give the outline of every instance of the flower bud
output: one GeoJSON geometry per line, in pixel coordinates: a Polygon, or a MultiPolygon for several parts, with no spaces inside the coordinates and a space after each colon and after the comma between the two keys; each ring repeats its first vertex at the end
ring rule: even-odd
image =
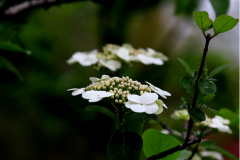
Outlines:
{"type": "Polygon", "coordinates": [[[118,98],[119,96],[119,94],[116,94],[115,97],[118,98]]]}
{"type": "Polygon", "coordinates": [[[118,99],[115,99],[115,102],[118,103],[118,99]]]}
{"type": "Polygon", "coordinates": [[[112,94],[111,99],[114,99],[114,95],[113,96],[112,94]]]}
{"type": "Polygon", "coordinates": [[[129,90],[133,89],[131,88],[133,87],[128,87],[129,90]]]}

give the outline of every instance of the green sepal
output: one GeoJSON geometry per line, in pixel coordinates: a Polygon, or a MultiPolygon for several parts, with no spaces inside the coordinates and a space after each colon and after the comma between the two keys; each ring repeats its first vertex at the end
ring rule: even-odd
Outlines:
{"type": "Polygon", "coordinates": [[[210,94],[214,94],[216,92],[217,88],[214,82],[213,82],[208,79],[204,80],[202,77],[199,79],[199,83],[198,84],[200,92],[206,95],[210,94]]]}
{"type": "Polygon", "coordinates": [[[217,111],[213,109],[209,108],[204,104],[198,107],[200,108],[209,110],[212,114],[217,115],[222,117],[226,117],[224,115],[217,111]]]}
{"type": "Polygon", "coordinates": [[[227,65],[223,65],[219,67],[218,67],[211,72],[208,77],[211,78],[212,77],[224,69],[227,68],[232,67],[230,65],[226,64],[227,65]]]}
{"type": "Polygon", "coordinates": [[[194,84],[195,80],[189,76],[185,76],[181,78],[180,82],[183,87],[187,89],[191,88],[194,84]]]}
{"type": "Polygon", "coordinates": [[[93,111],[102,113],[114,119],[115,120],[117,120],[116,116],[113,112],[106,108],[102,106],[96,105],[90,105],[86,107],[85,110],[86,111],[93,111]]]}
{"type": "Polygon", "coordinates": [[[236,26],[239,21],[239,19],[234,19],[233,17],[226,15],[219,15],[221,16],[217,17],[213,23],[214,36],[219,35],[217,34],[222,33],[230,30],[236,26]]]}
{"type": "Polygon", "coordinates": [[[201,122],[206,120],[206,116],[205,115],[201,109],[197,107],[193,107],[195,108],[190,108],[188,111],[189,114],[192,119],[197,122],[201,122]]]}
{"type": "Polygon", "coordinates": [[[108,146],[107,152],[108,160],[139,160],[143,146],[143,142],[141,136],[134,132],[126,132],[122,133],[120,130],[116,130],[112,137],[108,146]]]}
{"type": "Polygon", "coordinates": [[[193,73],[191,69],[187,63],[183,60],[180,58],[178,58],[178,60],[186,69],[187,74],[188,73],[190,77],[193,77],[193,73]]]}

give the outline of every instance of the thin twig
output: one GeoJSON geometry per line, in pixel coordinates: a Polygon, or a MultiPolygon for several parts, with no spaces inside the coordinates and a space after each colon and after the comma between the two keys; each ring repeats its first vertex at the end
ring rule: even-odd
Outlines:
{"type": "Polygon", "coordinates": [[[160,125],[165,129],[169,131],[169,133],[173,133],[173,131],[166,123],[162,122],[160,122],[160,125]]]}
{"type": "Polygon", "coordinates": [[[200,145],[196,145],[196,146],[193,151],[191,155],[188,160],[191,160],[196,153],[197,153],[198,147],[200,145]]]}

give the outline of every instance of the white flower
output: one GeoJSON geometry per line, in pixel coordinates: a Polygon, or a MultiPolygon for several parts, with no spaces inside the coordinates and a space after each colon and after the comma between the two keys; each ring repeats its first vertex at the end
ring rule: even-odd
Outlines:
{"type": "Polygon", "coordinates": [[[102,75],[101,79],[95,77],[91,77],[89,78],[92,82],[94,84],[98,82],[105,81],[109,80],[111,78],[107,75],[102,75]]]}
{"type": "Polygon", "coordinates": [[[205,151],[207,150],[203,151],[200,152],[201,156],[206,157],[210,157],[217,160],[223,160],[222,154],[219,153],[214,151],[205,151]]]}
{"type": "Polygon", "coordinates": [[[88,53],[82,52],[78,52],[74,53],[70,59],[66,61],[68,62],[67,63],[71,64],[77,62],[78,62],[83,66],[91,66],[93,64],[97,63],[98,60],[96,55],[97,51],[98,50],[93,50],[88,53]]]}
{"type": "Polygon", "coordinates": [[[201,157],[196,154],[195,154],[191,160],[202,160],[201,157]]]}
{"type": "Polygon", "coordinates": [[[145,93],[140,96],[136,95],[130,95],[127,97],[129,101],[125,104],[126,107],[131,109],[133,111],[139,113],[146,112],[144,113],[152,114],[158,111],[158,105],[154,102],[158,99],[158,95],[154,93],[145,93]]]}
{"type": "Polygon", "coordinates": [[[127,48],[123,47],[120,47],[122,48],[118,48],[120,49],[116,51],[117,56],[122,59],[126,61],[130,61],[131,59],[131,57],[129,55],[129,50],[127,48]]]}
{"type": "Polygon", "coordinates": [[[159,88],[154,86],[150,83],[146,81],[147,84],[149,84],[150,88],[155,92],[157,93],[162,97],[166,99],[167,97],[165,96],[171,96],[171,94],[169,92],[162,90],[159,88]]]}
{"type": "Polygon", "coordinates": [[[143,54],[138,54],[136,58],[141,62],[146,65],[154,64],[157,65],[163,65],[163,60],[162,60],[159,58],[154,58],[154,57],[143,54]]]}
{"type": "Polygon", "coordinates": [[[103,98],[112,96],[114,94],[109,92],[103,91],[98,91],[90,90],[92,91],[87,91],[82,94],[82,96],[84,99],[88,99],[90,103],[91,102],[95,102],[99,101],[103,98]]]}
{"type": "Polygon", "coordinates": [[[104,66],[112,71],[116,71],[117,69],[121,68],[121,63],[118,61],[114,60],[110,60],[106,61],[108,60],[99,59],[99,62],[104,66]]]}
{"type": "Polygon", "coordinates": [[[71,89],[66,90],[69,91],[74,90],[72,93],[73,97],[74,96],[81,94],[85,92],[85,90],[84,89],[86,88],[73,88],[71,89]]]}
{"type": "Polygon", "coordinates": [[[189,115],[187,110],[185,109],[181,110],[178,111],[176,110],[175,109],[174,113],[172,113],[170,117],[176,120],[180,119],[189,120],[189,115]]]}
{"type": "Polygon", "coordinates": [[[217,128],[220,132],[224,132],[229,133],[231,134],[232,132],[230,128],[229,127],[229,126],[223,124],[226,123],[224,124],[228,124],[230,123],[228,119],[223,119],[222,117],[216,116],[212,119],[212,123],[208,125],[210,126],[209,127],[213,128],[217,128]]]}

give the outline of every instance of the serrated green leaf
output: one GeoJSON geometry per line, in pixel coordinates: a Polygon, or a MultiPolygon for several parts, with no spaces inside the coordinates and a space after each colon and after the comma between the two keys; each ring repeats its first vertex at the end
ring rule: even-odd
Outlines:
{"type": "Polygon", "coordinates": [[[1,68],[2,69],[12,72],[17,76],[20,81],[24,80],[23,79],[23,76],[21,74],[17,69],[9,60],[5,58],[0,56],[0,60],[1,68]]]}
{"type": "Polygon", "coordinates": [[[205,96],[202,102],[200,103],[204,104],[210,102],[215,96],[215,94],[212,94],[205,96]]]}
{"type": "Polygon", "coordinates": [[[210,0],[211,3],[215,11],[216,15],[217,18],[219,16],[227,13],[229,6],[229,0],[210,0]]]}
{"type": "Polygon", "coordinates": [[[23,53],[30,55],[32,53],[28,50],[26,50],[22,48],[16,44],[14,44],[10,42],[6,41],[2,41],[1,43],[0,41],[0,51],[14,52],[23,53]]]}
{"type": "Polygon", "coordinates": [[[186,68],[186,72],[190,75],[189,76],[193,77],[192,71],[188,64],[183,60],[179,58],[178,57],[178,61],[186,68]]]}
{"type": "Polygon", "coordinates": [[[200,92],[203,94],[207,95],[210,94],[214,94],[216,92],[217,88],[214,82],[210,81],[208,80],[210,79],[205,80],[201,77],[199,80],[199,84],[198,84],[200,92]]]}
{"type": "Polygon", "coordinates": [[[108,146],[107,152],[108,160],[139,160],[143,145],[143,143],[142,139],[137,133],[133,132],[126,132],[122,133],[121,131],[117,130],[116,130],[112,137],[108,146]]]}
{"type": "MultiPolygon", "coordinates": [[[[153,129],[149,129],[145,131],[142,136],[143,142],[143,151],[146,156],[146,158],[164,151],[177,146],[180,145],[180,142],[179,142],[174,138],[168,135],[164,134],[157,130],[153,129]]],[[[174,152],[174,153],[167,156],[168,157],[161,158],[161,160],[173,160],[178,158],[180,154],[180,151],[176,152],[174,152]]]]}
{"type": "Polygon", "coordinates": [[[222,108],[220,111],[220,113],[222,113],[225,117],[226,118],[230,120],[230,125],[235,125],[239,126],[239,115],[226,108],[222,108]]]}
{"type": "Polygon", "coordinates": [[[232,154],[226,150],[222,148],[215,145],[213,145],[209,147],[208,150],[215,151],[220,153],[228,157],[232,160],[240,160],[232,154]]]}
{"type": "Polygon", "coordinates": [[[205,11],[200,11],[202,12],[198,11],[196,11],[193,13],[193,17],[198,26],[203,32],[207,30],[205,29],[207,29],[212,25],[212,21],[209,17],[208,13],[205,11]]]}
{"type": "Polygon", "coordinates": [[[191,157],[189,156],[193,153],[190,151],[186,150],[182,150],[180,154],[180,155],[177,160],[185,160],[189,157],[191,157]]]}
{"type": "Polygon", "coordinates": [[[191,102],[185,98],[183,97],[180,99],[185,102],[186,102],[189,107],[191,106],[191,102]]]}
{"type": "Polygon", "coordinates": [[[239,21],[239,19],[234,19],[233,17],[226,15],[219,15],[221,16],[217,17],[213,23],[213,29],[215,33],[213,34],[215,35],[228,31],[235,27],[239,21]]]}
{"type": "Polygon", "coordinates": [[[177,110],[188,109],[191,107],[187,104],[189,103],[184,102],[177,110]]]}
{"type": "Polygon", "coordinates": [[[192,78],[188,76],[185,76],[181,78],[180,82],[183,87],[187,89],[191,88],[194,84],[195,80],[192,78]]]}
{"type": "Polygon", "coordinates": [[[205,140],[207,141],[201,141],[203,142],[199,143],[199,146],[204,147],[202,148],[206,149],[213,145],[214,144],[213,141],[209,140],[205,140]]]}
{"type": "Polygon", "coordinates": [[[229,65],[225,64],[227,65],[223,65],[219,67],[218,67],[211,72],[208,77],[211,78],[212,77],[221,71],[226,68],[229,68],[231,66],[229,65]]]}
{"type": "Polygon", "coordinates": [[[209,108],[204,104],[200,106],[199,107],[199,108],[206,109],[208,110],[215,115],[217,115],[223,117],[224,117],[224,115],[217,111],[213,109],[209,108]]]}
{"type": "Polygon", "coordinates": [[[196,107],[189,109],[188,112],[190,116],[193,120],[197,122],[201,122],[206,120],[206,116],[205,115],[201,109],[197,107],[196,107]]]}
{"type": "Polygon", "coordinates": [[[96,105],[90,105],[86,107],[85,111],[93,111],[102,113],[114,119],[115,120],[116,120],[116,116],[113,112],[106,108],[102,106],[96,105]]]}

